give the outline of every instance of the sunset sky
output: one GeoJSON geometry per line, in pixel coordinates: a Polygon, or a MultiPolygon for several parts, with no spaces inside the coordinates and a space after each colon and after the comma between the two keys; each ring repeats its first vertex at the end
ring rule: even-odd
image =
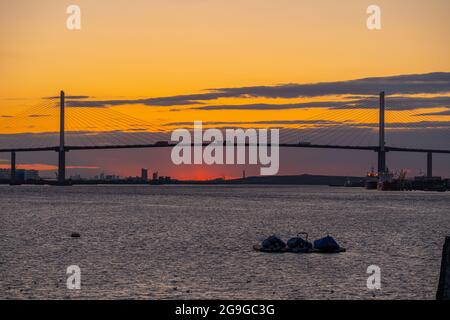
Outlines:
{"type": "MultiPolygon", "coordinates": [[[[68,99],[69,129],[84,131],[132,131],[143,124],[168,130],[201,120],[215,126],[239,125],[249,127],[275,126],[288,127],[303,126],[298,121],[321,116],[320,120],[333,120],[375,123],[378,91],[385,90],[391,102],[392,122],[401,120],[414,124],[419,120],[446,123],[432,134],[407,135],[392,138],[399,144],[422,139],[423,144],[450,141],[450,62],[449,21],[450,4],[449,0],[376,0],[325,0],[317,1],[295,0],[85,0],[64,1],[43,0],[0,0],[0,135],[35,134],[57,131],[55,117],[41,113],[9,127],[7,121],[27,108],[44,103],[61,90],[78,99],[68,99]],[[382,29],[371,31],[366,28],[367,8],[372,3],[381,7],[382,29]],[[71,3],[81,7],[81,30],[67,30],[66,25],[66,9],[71,3]],[[111,118],[115,111],[127,116],[116,127],[93,120],[105,114],[111,118]],[[75,117],[84,112],[88,120],[81,123],[70,122],[71,111],[75,117]],[[352,113],[345,107],[327,113],[328,108],[339,107],[344,102],[351,103],[356,111],[352,113]],[[135,119],[142,122],[127,125],[125,119],[135,119]]],[[[91,175],[103,171],[125,175],[137,175],[142,166],[179,178],[237,177],[241,175],[243,167],[176,167],[170,164],[169,150],[165,150],[156,155],[147,150],[74,153],[69,155],[70,172],[91,175]]],[[[291,150],[282,152],[281,174],[318,173],[326,174],[361,175],[376,161],[374,154],[355,153],[362,160],[350,165],[348,160],[356,158],[354,153],[318,151],[295,153],[291,150]]],[[[56,162],[56,154],[20,154],[19,164],[51,171],[56,162]]],[[[423,155],[390,155],[391,164],[395,169],[406,168],[417,174],[424,166],[423,155]]],[[[436,156],[436,173],[450,176],[449,156],[436,156]]],[[[8,167],[8,154],[0,154],[0,167],[8,167]]],[[[258,174],[256,168],[247,168],[250,174],[258,174]]]]}

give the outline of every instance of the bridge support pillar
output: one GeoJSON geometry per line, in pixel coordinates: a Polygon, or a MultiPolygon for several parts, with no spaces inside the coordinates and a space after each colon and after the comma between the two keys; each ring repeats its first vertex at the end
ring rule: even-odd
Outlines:
{"type": "Polygon", "coordinates": [[[386,172],[386,162],[385,139],[385,93],[381,91],[380,95],[379,110],[379,139],[378,162],[378,173],[382,174],[386,172]]]}
{"type": "Polygon", "coordinates": [[[381,151],[378,151],[378,173],[385,173],[386,171],[386,153],[387,152],[379,150],[381,151]]]}
{"type": "Polygon", "coordinates": [[[65,185],[66,182],[65,177],[65,171],[66,167],[65,160],[65,135],[64,137],[65,131],[64,133],[65,127],[65,109],[64,111],[65,103],[65,95],[64,91],[61,91],[60,96],[60,143],[58,153],[59,153],[58,170],[58,184],[61,185],[65,185]]]}
{"type": "Polygon", "coordinates": [[[428,152],[427,155],[427,176],[428,178],[432,178],[433,176],[433,163],[432,165],[433,159],[433,154],[432,152],[428,152]]]}
{"type": "Polygon", "coordinates": [[[65,151],[59,151],[58,172],[58,184],[63,185],[65,184],[65,151]]]}
{"type": "Polygon", "coordinates": [[[16,184],[16,152],[12,151],[14,152],[11,152],[11,161],[10,166],[11,164],[10,171],[10,184],[12,185],[16,184]]]}

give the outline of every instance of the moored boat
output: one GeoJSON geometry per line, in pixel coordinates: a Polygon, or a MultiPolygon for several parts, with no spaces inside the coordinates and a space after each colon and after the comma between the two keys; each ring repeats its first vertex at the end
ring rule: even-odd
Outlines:
{"type": "Polygon", "coordinates": [[[378,174],[374,172],[374,168],[372,167],[370,172],[367,173],[365,183],[365,188],[369,190],[376,190],[378,186],[378,174]]]}

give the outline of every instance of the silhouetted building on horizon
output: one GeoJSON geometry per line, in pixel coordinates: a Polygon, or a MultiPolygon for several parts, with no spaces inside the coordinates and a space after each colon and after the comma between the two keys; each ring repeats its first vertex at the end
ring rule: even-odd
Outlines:
{"type": "Polygon", "coordinates": [[[71,176],[70,175],[70,180],[76,181],[80,181],[83,180],[80,174],[76,174],[71,176]]]}
{"type": "Polygon", "coordinates": [[[148,169],[142,168],[141,171],[141,179],[145,181],[148,181],[148,169]]]}
{"type": "MultiPolygon", "coordinates": [[[[16,169],[15,180],[20,182],[27,181],[36,181],[41,180],[40,176],[39,175],[39,171],[35,170],[16,169]]],[[[10,180],[11,178],[11,170],[9,169],[0,169],[0,180],[10,180]]]]}

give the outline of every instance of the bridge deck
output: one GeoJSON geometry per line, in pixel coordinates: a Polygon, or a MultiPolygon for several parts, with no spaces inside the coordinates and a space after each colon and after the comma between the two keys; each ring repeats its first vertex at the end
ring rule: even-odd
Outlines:
{"type": "MultiPolygon", "coordinates": [[[[176,144],[162,144],[157,143],[153,144],[120,145],[87,146],[65,146],[66,151],[97,150],[128,149],[159,148],[167,148],[176,146],[176,144]]],[[[331,145],[301,144],[286,144],[280,143],[278,146],[282,148],[299,148],[322,149],[333,149],[356,150],[374,151],[375,152],[379,150],[379,146],[353,146],[331,145]]],[[[384,151],[391,152],[404,152],[427,153],[433,153],[450,154],[450,150],[434,149],[412,148],[392,147],[386,146],[384,151]]],[[[0,153],[21,152],[28,152],[59,151],[59,146],[54,146],[52,147],[22,148],[18,148],[0,149],[0,153]]],[[[254,146],[259,147],[259,144],[246,144],[244,145],[234,144],[234,146],[246,146],[244,147],[254,146]]],[[[206,143],[201,146],[206,146],[210,144],[206,143]]],[[[267,147],[271,147],[270,143],[267,147]]],[[[191,147],[195,146],[193,143],[191,147]]],[[[224,145],[223,143],[218,145],[224,145]]]]}

